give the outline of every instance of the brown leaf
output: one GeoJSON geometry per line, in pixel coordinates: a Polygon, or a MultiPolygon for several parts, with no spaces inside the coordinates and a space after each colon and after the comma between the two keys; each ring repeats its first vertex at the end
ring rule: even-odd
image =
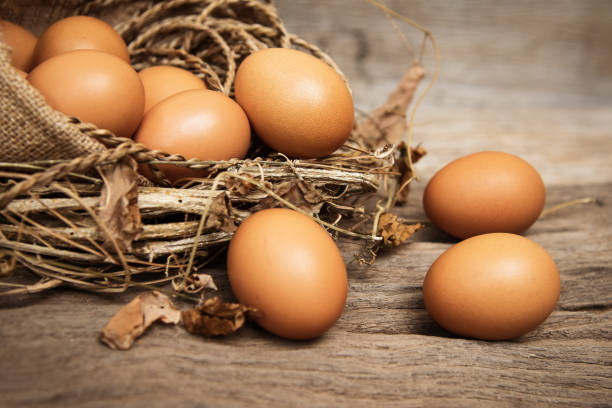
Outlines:
{"type": "Polygon", "coordinates": [[[194,290],[198,290],[209,289],[216,290],[218,289],[211,275],[202,273],[198,274],[193,273],[195,274],[191,274],[191,278],[193,282],[192,284],[194,290]]]}
{"type": "Polygon", "coordinates": [[[130,157],[125,157],[114,165],[104,167],[100,172],[104,185],[101,192],[100,203],[98,210],[98,216],[102,224],[108,229],[110,236],[106,233],[102,227],[98,225],[98,234],[104,237],[104,247],[114,249],[113,243],[115,241],[121,251],[131,251],[132,242],[139,236],[143,229],[138,205],[137,164],[135,160],[130,157]]]}
{"type": "Polygon", "coordinates": [[[245,196],[256,187],[254,185],[244,180],[230,177],[225,180],[225,185],[227,190],[239,196],[245,196]]]}
{"type": "Polygon", "coordinates": [[[252,316],[256,315],[256,309],[251,308],[237,303],[227,303],[222,301],[217,297],[207,299],[201,306],[182,312],[182,319],[185,326],[186,330],[193,334],[198,334],[202,336],[214,336],[231,334],[238,330],[244,323],[247,315],[252,316]]]}
{"type": "Polygon", "coordinates": [[[113,317],[104,328],[100,335],[100,339],[111,348],[125,350],[130,348],[134,342],[136,338],[140,337],[149,326],[158,320],[168,324],[178,324],[181,319],[181,314],[180,310],[176,308],[168,296],[156,291],[152,291],[139,295],[119,311],[113,317]]]}
{"type": "MultiPolygon", "coordinates": [[[[326,199],[313,186],[301,180],[295,179],[290,179],[276,183],[265,182],[266,187],[274,191],[277,195],[293,204],[300,209],[312,215],[319,213],[326,199]]],[[[258,188],[254,185],[244,180],[234,179],[230,179],[226,181],[226,187],[234,194],[243,196],[258,188]]],[[[257,204],[249,209],[250,213],[269,208],[280,207],[284,206],[275,197],[265,194],[265,197],[257,199],[257,204]]]]}
{"type": "Polygon", "coordinates": [[[412,224],[405,224],[400,222],[397,217],[391,213],[385,213],[380,216],[378,230],[379,235],[383,237],[383,243],[388,246],[398,246],[410,238],[410,236],[420,229],[424,227],[424,225],[420,223],[412,224]]]}
{"type": "Polygon", "coordinates": [[[216,290],[218,289],[211,275],[202,273],[198,274],[193,272],[188,278],[183,280],[177,284],[173,281],[172,283],[175,290],[180,291],[184,291],[192,294],[201,292],[207,289],[216,290]]]}
{"type": "Polygon", "coordinates": [[[374,147],[387,143],[397,144],[402,140],[408,128],[407,115],[406,113],[413,99],[416,89],[423,78],[425,74],[424,68],[418,64],[413,64],[406,72],[397,87],[389,96],[386,102],[372,113],[370,116],[357,124],[354,131],[364,136],[374,147]]]}
{"type": "MultiPolygon", "coordinates": [[[[407,181],[411,179],[413,175],[409,165],[408,156],[408,146],[403,142],[398,144],[398,149],[400,152],[400,157],[396,164],[397,169],[401,175],[400,180],[400,186],[403,186],[407,181]]],[[[411,148],[410,153],[413,164],[426,155],[426,151],[422,146],[418,146],[415,148],[411,148]]],[[[406,185],[400,193],[397,202],[398,205],[404,204],[407,200],[409,192],[409,185],[406,185]]]]}
{"type": "MultiPolygon", "coordinates": [[[[318,214],[325,201],[325,199],[310,185],[299,180],[288,180],[274,185],[274,192],[300,209],[305,211],[311,215],[318,214]]],[[[263,209],[284,206],[276,198],[269,196],[259,201],[257,205],[252,208],[253,212],[263,209]]]]}
{"type": "Polygon", "coordinates": [[[423,157],[427,154],[427,152],[424,147],[423,147],[419,145],[416,147],[411,149],[411,156],[412,162],[413,164],[417,162],[423,157]]]}
{"type": "Polygon", "coordinates": [[[219,230],[225,232],[234,232],[237,228],[237,227],[230,213],[230,205],[226,195],[224,194],[220,194],[214,198],[207,215],[204,228],[205,231],[219,230]]]}
{"type": "Polygon", "coordinates": [[[0,253],[0,276],[2,277],[7,276],[12,274],[15,269],[17,264],[16,261],[16,257],[12,256],[7,253],[0,253]]]}

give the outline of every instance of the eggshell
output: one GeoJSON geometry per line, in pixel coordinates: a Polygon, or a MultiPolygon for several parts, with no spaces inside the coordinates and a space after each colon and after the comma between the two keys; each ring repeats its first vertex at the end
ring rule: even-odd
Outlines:
{"type": "Polygon", "coordinates": [[[102,51],[116,56],[129,64],[130,59],[126,44],[119,34],[107,23],[94,17],[84,16],[71,16],[58,21],[48,27],[40,37],[36,45],[34,54],[35,64],[39,64],[48,59],[66,52],[85,49],[102,51]]]}
{"type": "MultiPolygon", "coordinates": [[[[134,139],[151,149],[163,151],[172,154],[179,154],[188,159],[194,158],[204,160],[228,160],[234,158],[242,158],[246,155],[250,142],[250,126],[245,113],[235,101],[219,92],[210,90],[187,90],[171,96],[156,104],[144,117],[134,139]]],[[[187,177],[197,177],[206,176],[206,171],[194,170],[172,165],[159,166],[172,182],[187,177]]]]}
{"type": "Polygon", "coordinates": [[[29,72],[34,63],[34,51],[37,41],[37,37],[27,30],[20,26],[5,20],[0,20],[0,32],[2,32],[3,41],[12,48],[11,59],[11,64],[22,71],[29,72]]]}
{"type": "Polygon", "coordinates": [[[62,54],[47,60],[32,70],[28,77],[29,82],[44,96],[48,104],[67,115],[78,117],[81,121],[90,122],[101,128],[110,130],[116,135],[122,137],[131,137],[142,118],[144,106],[144,90],[137,72],[124,61],[110,54],[91,50],[79,50],[62,54]]]}
{"type": "Polygon", "coordinates": [[[285,209],[268,209],[255,213],[240,225],[230,243],[227,258],[227,270],[232,290],[241,303],[257,308],[262,315],[256,320],[263,328],[277,335],[291,339],[309,339],[321,335],[337,321],[343,310],[347,294],[347,274],[340,252],[328,233],[312,219],[296,211],[285,209]]]}
{"type": "Polygon", "coordinates": [[[544,206],[546,193],[544,184],[539,174],[529,163],[514,155],[501,152],[486,151],[468,155],[453,161],[437,172],[429,182],[424,192],[423,203],[425,211],[430,219],[435,225],[449,234],[459,238],[465,238],[485,233],[498,232],[521,233],[528,229],[538,218],[544,206]]]}
{"type": "Polygon", "coordinates": [[[554,261],[544,248],[532,241],[519,235],[504,233],[492,233],[472,237],[457,244],[446,251],[432,264],[424,280],[423,295],[426,309],[441,326],[459,335],[488,340],[498,340],[516,338],[532,330],[542,323],[552,312],[560,295],[560,277],[554,261]]]}
{"type": "Polygon", "coordinates": [[[145,114],[156,104],[167,97],[185,90],[198,89],[206,89],[206,86],[202,80],[192,73],[184,69],[172,66],[154,66],[143,69],[139,72],[145,91],[145,114]]]}
{"type": "Polygon", "coordinates": [[[237,102],[244,108],[255,132],[268,146],[291,157],[298,158],[316,158],[326,156],[338,149],[348,138],[352,128],[354,119],[353,103],[351,95],[343,79],[329,66],[315,57],[297,50],[281,48],[262,49],[250,55],[240,64],[235,81],[235,94],[237,102]]]}

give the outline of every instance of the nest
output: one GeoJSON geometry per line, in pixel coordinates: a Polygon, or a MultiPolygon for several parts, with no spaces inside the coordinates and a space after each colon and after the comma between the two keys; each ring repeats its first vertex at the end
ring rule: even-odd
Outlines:
{"type": "MultiPolygon", "coordinates": [[[[196,293],[206,287],[201,273],[205,264],[222,252],[239,224],[251,214],[262,209],[283,206],[307,214],[329,230],[334,238],[347,237],[363,241],[364,254],[374,254],[381,246],[401,244],[419,225],[409,225],[391,214],[392,207],[405,199],[410,181],[414,178],[413,164],[425,151],[401,142],[409,127],[406,114],[415,90],[425,73],[416,58],[395,92],[380,109],[358,120],[348,141],[338,151],[323,159],[293,160],[266,147],[255,139],[246,159],[216,162],[193,160],[152,150],[92,125],[54,112],[55,122],[79,135],[102,144],[74,157],[48,157],[0,163],[0,273],[7,276],[20,264],[41,278],[36,282],[3,282],[1,294],[32,293],[63,285],[99,292],[121,292],[132,286],[149,286],[171,282],[176,293],[196,293]],[[207,170],[208,176],[172,185],[158,168],[162,163],[207,170]],[[152,183],[137,174],[138,165],[148,166],[155,179],[152,183]]],[[[163,2],[145,1],[101,0],[93,1],[73,1],[75,14],[88,14],[113,22],[127,43],[135,70],[154,65],[172,65],[188,69],[208,83],[208,87],[232,97],[234,76],[239,63],[253,51],[268,47],[293,47],[316,56],[342,74],[333,60],[316,46],[286,31],[271,1],[241,0],[178,0],[163,2]]],[[[73,147],[60,145],[62,153],[73,147]]]]}

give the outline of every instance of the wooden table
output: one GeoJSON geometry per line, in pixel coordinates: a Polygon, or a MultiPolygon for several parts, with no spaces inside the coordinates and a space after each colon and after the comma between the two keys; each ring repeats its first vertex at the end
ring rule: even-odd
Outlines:
{"type": "MultiPolygon", "coordinates": [[[[280,339],[250,324],[234,336],[203,340],[175,327],[154,326],[129,352],[110,351],[97,340],[98,331],[135,292],[117,296],[98,295],[72,290],[55,290],[46,294],[0,300],[0,407],[214,406],[454,406],[612,406],[612,116],[612,4],[606,1],[479,2],[413,1],[388,1],[388,5],[431,29],[439,40],[442,57],[441,77],[419,111],[413,142],[421,142],[430,153],[416,166],[421,179],[413,185],[409,203],[397,212],[407,218],[425,218],[420,202],[425,183],[437,169],[455,157],[481,150],[502,150],[522,156],[539,170],[548,188],[547,206],[582,197],[596,197],[597,203],[569,207],[542,218],[525,234],[548,249],[561,271],[562,293],[555,311],[539,328],[515,341],[489,342],[456,338],[435,324],[423,308],[421,285],[430,264],[455,241],[432,227],[417,233],[409,244],[384,252],[370,268],[352,263],[348,269],[350,290],[344,314],[330,331],[314,341],[296,342],[280,339]]],[[[405,46],[379,11],[365,2],[278,0],[277,4],[289,29],[329,50],[350,79],[358,106],[367,111],[382,102],[411,60],[405,46]]],[[[223,296],[231,296],[221,263],[211,269],[223,296]]],[[[352,259],[358,244],[343,242],[341,248],[347,262],[352,259]]],[[[425,64],[432,73],[432,52],[428,48],[425,64]]],[[[418,45],[421,35],[408,35],[418,45]]]]}

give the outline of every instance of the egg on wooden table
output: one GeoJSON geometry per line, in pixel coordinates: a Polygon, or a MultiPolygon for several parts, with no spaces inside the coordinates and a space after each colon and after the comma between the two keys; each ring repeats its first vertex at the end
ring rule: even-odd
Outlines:
{"type": "Polygon", "coordinates": [[[37,41],[37,37],[33,34],[24,28],[11,22],[4,20],[0,20],[0,30],[4,42],[11,47],[12,51],[11,56],[11,64],[15,67],[24,72],[29,72],[34,65],[34,51],[37,41]]]}
{"type": "Polygon", "coordinates": [[[39,38],[34,53],[35,64],[37,65],[50,58],[66,52],[85,49],[102,51],[114,55],[130,64],[130,57],[125,43],[121,36],[107,23],[99,19],[88,16],[72,16],[60,20],[48,27],[39,38]]]}
{"type": "Polygon", "coordinates": [[[332,153],[345,143],[351,132],[354,120],[353,99],[343,78],[331,67],[313,56],[297,50],[282,48],[270,48],[257,51],[247,57],[239,66],[235,80],[235,99],[244,109],[247,114],[256,135],[272,148],[293,158],[317,158],[326,156],[332,153]]]}
{"type": "MultiPolygon", "coordinates": [[[[172,154],[179,154],[188,159],[213,160],[227,160],[235,158],[244,158],[249,148],[251,131],[246,115],[240,106],[233,100],[220,92],[199,89],[184,91],[166,98],[154,106],[146,113],[139,128],[134,137],[135,141],[144,145],[153,150],[158,150],[172,154]]],[[[172,182],[189,177],[202,177],[206,175],[206,171],[171,165],[159,165],[172,182]]]]}
{"type": "Polygon", "coordinates": [[[547,251],[538,244],[520,235],[505,233],[491,233],[475,236],[460,242],[447,250],[432,264],[424,280],[423,293],[425,307],[434,320],[449,331],[464,336],[488,340],[499,340],[516,338],[532,330],[542,323],[552,312],[560,294],[560,276],[554,261],[547,251]]]}
{"type": "Polygon", "coordinates": [[[310,339],[321,335],[335,323],[342,313],[347,297],[347,274],[340,251],[328,233],[316,222],[299,212],[287,209],[274,208],[260,211],[252,215],[242,223],[231,240],[227,255],[227,272],[233,292],[241,303],[259,309],[258,325],[275,334],[290,339],[310,339]]]}
{"type": "Polygon", "coordinates": [[[446,165],[434,175],[427,185],[423,197],[423,203],[426,214],[436,226],[449,234],[462,239],[480,234],[496,232],[521,233],[528,229],[538,218],[544,206],[546,195],[545,186],[538,172],[528,163],[517,156],[503,152],[485,151],[458,158],[446,165]]]}
{"type": "Polygon", "coordinates": [[[205,83],[195,75],[189,71],[178,67],[161,65],[146,68],[140,71],[139,74],[145,90],[145,113],[149,111],[152,107],[162,100],[170,96],[185,90],[198,89],[207,89],[205,83]]]}
{"type": "Polygon", "coordinates": [[[78,50],[61,54],[46,60],[31,71],[27,80],[43,95],[50,106],[67,115],[76,117],[85,122],[90,122],[100,128],[109,130],[119,137],[131,137],[142,119],[144,107],[144,89],[137,73],[129,64],[114,55],[94,50],[78,50]]]}

